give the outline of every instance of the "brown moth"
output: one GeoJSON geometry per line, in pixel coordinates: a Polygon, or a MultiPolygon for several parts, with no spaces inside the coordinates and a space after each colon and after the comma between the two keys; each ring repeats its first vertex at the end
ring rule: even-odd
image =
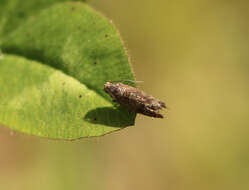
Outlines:
{"type": "Polygon", "coordinates": [[[110,95],[114,102],[116,102],[130,110],[136,113],[140,113],[151,117],[159,118],[163,118],[163,116],[159,112],[162,108],[166,108],[166,107],[165,103],[153,97],[146,94],[141,90],[137,88],[127,85],[120,83],[116,83],[106,82],[104,86],[104,91],[110,95]]]}

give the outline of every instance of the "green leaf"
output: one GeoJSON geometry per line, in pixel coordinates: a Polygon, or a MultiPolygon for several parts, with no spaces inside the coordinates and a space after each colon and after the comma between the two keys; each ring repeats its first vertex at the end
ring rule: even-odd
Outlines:
{"type": "Polygon", "coordinates": [[[0,37],[0,47],[4,53],[3,58],[0,62],[0,84],[1,88],[0,97],[0,123],[22,132],[39,136],[61,139],[74,139],[89,136],[99,136],[134,124],[135,117],[135,113],[129,112],[125,108],[114,106],[110,97],[103,90],[103,86],[106,81],[127,80],[134,80],[134,79],[126,53],[119,35],[114,26],[104,17],[85,4],[77,2],[65,2],[55,4],[40,11],[40,13],[29,17],[10,33],[4,33],[4,37],[0,37]]]}
{"type": "MultiPolygon", "coordinates": [[[[71,0],[21,0],[1,0],[0,3],[0,37],[5,35],[17,28],[20,24],[28,18],[28,17],[36,15],[42,10],[56,3],[60,2],[73,1],[71,0]]],[[[83,2],[87,0],[85,0],[78,0],[83,2]]]]}

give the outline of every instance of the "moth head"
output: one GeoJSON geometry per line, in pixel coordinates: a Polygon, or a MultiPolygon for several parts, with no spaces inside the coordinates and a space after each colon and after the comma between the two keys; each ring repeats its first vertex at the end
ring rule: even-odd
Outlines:
{"type": "Polygon", "coordinates": [[[104,91],[109,94],[112,98],[114,98],[117,91],[117,89],[116,85],[110,82],[106,82],[104,85],[104,91]]]}

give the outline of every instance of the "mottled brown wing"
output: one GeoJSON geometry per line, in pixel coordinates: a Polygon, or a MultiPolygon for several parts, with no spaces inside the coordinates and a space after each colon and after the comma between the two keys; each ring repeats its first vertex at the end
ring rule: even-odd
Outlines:
{"type": "Polygon", "coordinates": [[[111,89],[106,91],[113,97],[113,98],[116,102],[132,111],[153,117],[162,118],[164,117],[159,112],[162,108],[166,108],[166,107],[165,103],[153,97],[148,95],[141,90],[128,85],[122,84],[123,83],[113,84],[109,82],[108,82],[106,86],[107,87],[111,89]]]}

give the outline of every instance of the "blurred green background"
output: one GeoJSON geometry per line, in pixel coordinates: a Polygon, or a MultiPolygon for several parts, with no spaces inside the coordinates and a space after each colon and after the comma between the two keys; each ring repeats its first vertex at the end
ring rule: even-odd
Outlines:
{"type": "Polygon", "coordinates": [[[138,115],[135,126],[102,137],[83,139],[75,141],[58,141],[39,138],[16,133],[4,127],[0,127],[0,189],[16,190],[71,189],[82,189],[125,190],[129,189],[158,190],[178,190],[249,189],[249,62],[249,1],[190,0],[186,1],[160,0],[151,1],[117,0],[91,0],[90,4],[112,20],[119,29],[131,57],[132,63],[137,80],[145,81],[140,87],[148,93],[166,102],[170,109],[166,119],[155,119],[138,115]]]}

